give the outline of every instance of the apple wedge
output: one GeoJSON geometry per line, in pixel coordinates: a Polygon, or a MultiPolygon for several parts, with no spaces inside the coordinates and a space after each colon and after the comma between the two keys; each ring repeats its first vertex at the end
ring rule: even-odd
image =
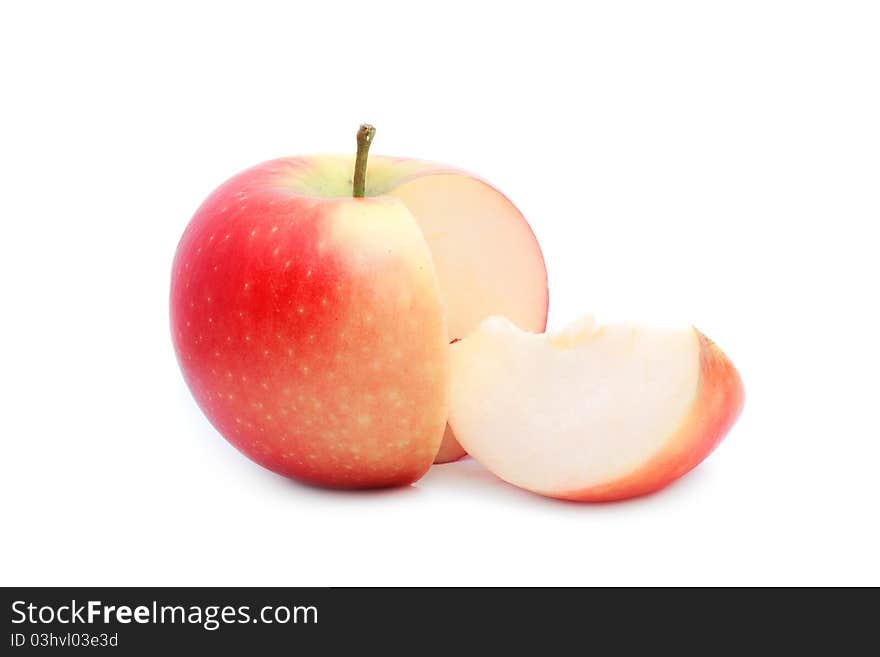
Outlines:
{"type": "Polygon", "coordinates": [[[501,316],[484,320],[476,331],[451,347],[450,424],[462,446],[481,464],[505,481],[541,495],[568,500],[599,502],[625,499],[657,491],[697,466],[719,443],[736,420],[743,406],[744,390],[736,368],[717,346],[693,327],[656,328],[618,323],[601,325],[588,316],[558,334],[529,334],[501,316]]]}

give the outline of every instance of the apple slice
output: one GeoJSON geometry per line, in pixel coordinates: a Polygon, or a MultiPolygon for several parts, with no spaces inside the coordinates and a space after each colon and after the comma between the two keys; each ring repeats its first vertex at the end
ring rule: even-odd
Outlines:
{"type": "Polygon", "coordinates": [[[716,345],[693,327],[655,328],[617,323],[599,326],[591,317],[583,318],[561,333],[535,335],[523,331],[501,316],[484,320],[477,330],[451,348],[451,383],[450,424],[465,450],[499,478],[540,495],[578,501],[613,501],[647,494],[662,488],[698,465],[719,443],[740,414],[744,398],[743,384],[734,366],[716,345]]]}

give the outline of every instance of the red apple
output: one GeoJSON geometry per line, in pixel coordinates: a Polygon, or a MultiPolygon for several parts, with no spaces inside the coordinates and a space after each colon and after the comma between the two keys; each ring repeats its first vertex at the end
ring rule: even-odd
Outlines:
{"type": "Polygon", "coordinates": [[[354,157],[312,156],[269,161],[236,175],[213,192],[194,215],[179,244],[172,270],[171,320],[174,345],[184,376],[200,407],[222,435],[254,461],[280,474],[319,484],[340,487],[370,487],[409,483],[419,478],[438,454],[447,461],[463,453],[450,436],[440,449],[446,425],[448,397],[448,342],[470,331],[484,316],[502,312],[527,330],[542,330],[546,321],[547,293],[544,263],[531,230],[511,202],[486,183],[451,168],[413,160],[376,157],[369,159],[363,198],[352,198],[354,157]]]}

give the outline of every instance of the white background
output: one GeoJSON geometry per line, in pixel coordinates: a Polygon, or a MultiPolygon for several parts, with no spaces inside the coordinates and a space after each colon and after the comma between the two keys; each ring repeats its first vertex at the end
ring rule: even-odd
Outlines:
{"type": "Polygon", "coordinates": [[[878,525],[880,434],[878,323],[880,188],[880,18],[876,3],[834,2],[438,2],[248,3],[5,2],[0,10],[0,400],[2,415],[0,583],[8,585],[719,584],[880,584],[878,525]],[[471,460],[437,468],[407,489],[367,493],[326,492],[287,481],[248,462],[213,430],[190,398],[171,351],[167,312],[170,264],[178,239],[194,209],[215,186],[243,167],[285,154],[350,151],[361,120],[379,127],[373,151],[449,162],[484,176],[508,194],[529,219],[543,247],[550,278],[551,330],[587,312],[692,321],[737,363],[748,391],[745,413],[721,447],[697,470],[664,492],[635,502],[596,506],[554,502],[500,483],[471,460]]]}

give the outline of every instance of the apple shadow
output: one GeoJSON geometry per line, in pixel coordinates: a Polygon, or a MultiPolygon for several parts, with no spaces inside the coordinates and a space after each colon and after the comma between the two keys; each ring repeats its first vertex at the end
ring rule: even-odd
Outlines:
{"type": "Polygon", "coordinates": [[[352,499],[381,499],[395,497],[410,496],[420,492],[415,483],[401,486],[390,486],[354,489],[329,487],[288,478],[264,469],[267,475],[279,481],[283,486],[316,496],[345,498],[352,499]]]}

